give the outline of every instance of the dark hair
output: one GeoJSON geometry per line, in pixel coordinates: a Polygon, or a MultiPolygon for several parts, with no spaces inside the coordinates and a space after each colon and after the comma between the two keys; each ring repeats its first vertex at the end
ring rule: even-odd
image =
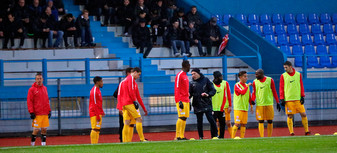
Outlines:
{"type": "Polygon", "coordinates": [[[42,75],[42,73],[41,72],[37,72],[35,76],[35,77],[40,75],[41,77],[42,75]]]}
{"type": "Polygon", "coordinates": [[[197,7],[193,5],[193,6],[190,7],[192,8],[197,8],[197,7]]]}
{"type": "Polygon", "coordinates": [[[186,68],[186,67],[190,66],[190,64],[188,60],[183,60],[182,64],[182,68],[186,68]]]}
{"type": "Polygon", "coordinates": [[[125,69],[125,73],[128,74],[126,73],[131,73],[133,69],[132,67],[129,67],[125,69]]]}
{"type": "Polygon", "coordinates": [[[292,66],[292,63],[290,61],[286,61],[283,65],[292,66]]]}
{"type": "Polygon", "coordinates": [[[139,73],[141,72],[141,69],[138,67],[136,67],[132,69],[132,72],[136,72],[135,71],[139,73]]]}
{"type": "Polygon", "coordinates": [[[102,77],[98,76],[95,76],[93,80],[93,81],[96,85],[96,83],[102,80],[102,77]]]}
{"type": "Polygon", "coordinates": [[[82,11],[82,14],[87,13],[89,13],[89,11],[85,9],[82,11]]]}
{"type": "Polygon", "coordinates": [[[247,73],[246,71],[241,71],[238,73],[238,77],[240,77],[244,75],[244,74],[248,74],[247,73]]]}

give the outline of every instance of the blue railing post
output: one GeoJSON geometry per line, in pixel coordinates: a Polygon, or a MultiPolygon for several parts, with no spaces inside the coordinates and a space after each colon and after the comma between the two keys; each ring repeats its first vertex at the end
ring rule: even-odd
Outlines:
{"type": "Polygon", "coordinates": [[[303,56],[303,68],[302,66],[303,71],[302,69],[303,75],[303,79],[306,79],[307,77],[307,57],[305,53],[303,56]]]}
{"type": "Polygon", "coordinates": [[[47,68],[47,59],[42,59],[42,69],[43,83],[45,85],[47,85],[48,80],[47,76],[48,78],[47,71],[48,73],[47,68]]]}
{"type": "Polygon", "coordinates": [[[3,62],[4,64],[3,60],[0,59],[0,87],[3,87],[4,85],[4,65],[3,62]]]}
{"type": "Polygon", "coordinates": [[[91,59],[87,58],[85,60],[85,80],[86,84],[90,84],[90,60],[91,59]]]}
{"type": "MultiPolygon", "coordinates": [[[[144,72],[144,60],[141,56],[139,61],[141,62],[139,64],[142,71],[144,72]]],[[[144,75],[144,73],[141,73],[140,80],[141,81],[143,81],[144,75]]]]}
{"type": "Polygon", "coordinates": [[[227,56],[225,55],[222,56],[222,61],[223,75],[223,79],[226,80],[227,80],[227,56]]]}

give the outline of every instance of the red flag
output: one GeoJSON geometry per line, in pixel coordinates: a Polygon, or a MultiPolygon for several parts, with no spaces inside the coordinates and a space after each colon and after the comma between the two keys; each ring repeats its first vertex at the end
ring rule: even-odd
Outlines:
{"type": "Polygon", "coordinates": [[[222,51],[223,51],[226,46],[228,42],[229,36],[228,38],[228,34],[226,34],[223,38],[222,42],[219,47],[218,51],[218,55],[220,55],[222,51]]]}

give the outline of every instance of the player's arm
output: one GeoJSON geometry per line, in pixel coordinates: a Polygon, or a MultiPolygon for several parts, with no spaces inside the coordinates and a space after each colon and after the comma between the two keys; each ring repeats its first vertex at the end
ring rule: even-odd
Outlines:
{"type": "Polygon", "coordinates": [[[97,89],[96,87],[94,90],[93,96],[94,94],[94,104],[95,108],[94,106],[96,119],[97,121],[101,121],[99,120],[101,119],[99,115],[100,115],[99,111],[100,112],[97,99],[98,96],[97,89]]]}
{"type": "Polygon", "coordinates": [[[249,92],[249,96],[250,110],[252,115],[254,113],[253,106],[255,104],[251,103],[254,101],[252,101],[252,97],[250,93],[249,92]]]}
{"type": "Polygon", "coordinates": [[[225,88],[224,93],[222,104],[220,110],[222,112],[224,112],[224,108],[226,104],[227,97],[226,93],[226,89],[225,88]]]}
{"type": "Polygon", "coordinates": [[[253,81],[252,88],[253,86],[253,91],[251,100],[254,101],[256,100],[256,94],[255,81],[253,81]]]}
{"type": "Polygon", "coordinates": [[[246,94],[246,92],[248,91],[248,87],[247,85],[244,89],[240,89],[242,88],[238,85],[240,84],[236,84],[235,87],[235,92],[237,96],[246,94]]]}
{"type": "Polygon", "coordinates": [[[277,94],[274,81],[275,80],[271,79],[271,89],[273,93],[273,95],[277,103],[279,103],[278,95],[277,94]]]}
{"type": "Polygon", "coordinates": [[[36,117],[34,113],[33,100],[33,95],[34,97],[33,93],[34,95],[33,89],[29,89],[27,97],[27,104],[28,110],[30,114],[30,118],[32,119],[36,119],[34,118],[36,117]]]}
{"type": "Polygon", "coordinates": [[[280,98],[282,100],[284,100],[284,80],[283,73],[280,78],[280,84],[279,88],[280,98]]]}
{"type": "Polygon", "coordinates": [[[119,85],[116,90],[114,92],[113,97],[117,98],[118,94],[119,85]]]}
{"type": "Polygon", "coordinates": [[[137,100],[141,106],[145,114],[146,117],[148,113],[146,108],[141,98],[138,87],[136,89],[136,94],[137,100]]]}
{"type": "Polygon", "coordinates": [[[305,95],[303,83],[302,75],[300,73],[300,78],[301,92],[301,97],[305,97],[305,95]]]}
{"type": "Polygon", "coordinates": [[[229,103],[229,107],[233,106],[232,105],[231,92],[230,87],[228,81],[226,84],[227,88],[226,91],[227,89],[227,94],[226,98],[227,98],[229,103]]]}

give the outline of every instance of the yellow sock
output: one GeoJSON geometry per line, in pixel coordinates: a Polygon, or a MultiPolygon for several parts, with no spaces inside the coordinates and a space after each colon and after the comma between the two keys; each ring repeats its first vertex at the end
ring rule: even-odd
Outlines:
{"type": "Polygon", "coordinates": [[[268,137],[271,137],[272,135],[273,127],[273,123],[268,123],[267,128],[268,133],[268,137]]]}
{"type": "Polygon", "coordinates": [[[302,123],[305,130],[305,132],[309,132],[308,124],[308,120],[307,117],[302,117],[302,123]]]}
{"type": "Polygon", "coordinates": [[[123,138],[123,142],[128,142],[128,137],[129,131],[128,133],[129,125],[125,124],[124,125],[122,132],[123,138]]]}
{"type": "Polygon", "coordinates": [[[246,129],[246,127],[241,126],[240,129],[240,138],[244,138],[246,129]]]}
{"type": "Polygon", "coordinates": [[[231,125],[229,128],[228,126],[228,131],[231,139],[232,135],[233,130],[232,132],[233,129],[231,125]]]}
{"type": "Polygon", "coordinates": [[[181,121],[181,125],[180,134],[180,138],[185,138],[184,135],[186,125],[186,121],[182,120],[181,121]]]}
{"type": "Polygon", "coordinates": [[[181,121],[183,120],[178,119],[176,125],[176,138],[180,137],[180,131],[182,122],[181,121]]]}
{"type": "Polygon", "coordinates": [[[136,129],[138,134],[141,141],[145,140],[143,133],[143,129],[142,124],[141,122],[137,122],[136,125],[136,129]]]}
{"type": "Polygon", "coordinates": [[[264,137],[264,123],[260,123],[258,124],[259,134],[260,132],[260,137],[264,137]]]}
{"type": "Polygon", "coordinates": [[[288,127],[290,134],[294,133],[293,128],[293,120],[288,117],[287,120],[288,127]]]}
{"type": "Polygon", "coordinates": [[[96,131],[96,138],[95,142],[97,145],[99,138],[99,136],[100,132],[98,131],[96,131]]]}
{"type": "Polygon", "coordinates": [[[235,124],[233,127],[232,136],[233,139],[236,135],[236,131],[237,133],[238,128],[235,124]]]}
{"type": "Polygon", "coordinates": [[[96,142],[96,131],[92,130],[91,129],[90,138],[91,140],[91,144],[95,144],[96,142]]]}
{"type": "Polygon", "coordinates": [[[134,127],[133,126],[129,126],[129,132],[128,130],[129,133],[128,138],[128,142],[132,142],[133,135],[134,131],[134,127]]]}
{"type": "Polygon", "coordinates": [[[220,135],[220,128],[218,126],[217,130],[218,128],[218,135],[220,135]]]}

